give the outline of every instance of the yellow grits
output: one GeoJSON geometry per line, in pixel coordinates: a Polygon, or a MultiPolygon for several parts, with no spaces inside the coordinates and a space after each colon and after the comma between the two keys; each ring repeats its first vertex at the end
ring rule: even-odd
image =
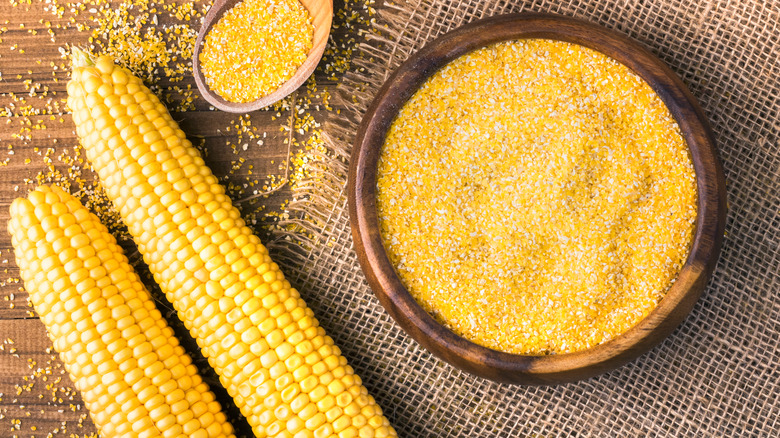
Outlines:
{"type": "Polygon", "coordinates": [[[210,89],[228,101],[239,103],[251,102],[273,92],[294,75],[295,71],[303,64],[312,45],[314,28],[311,17],[305,7],[297,0],[243,0],[226,12],[204,38],[204,45],[199,58],[206,83],[210,89]]]}
{"type": "Polygon", "coordinates": [[[601,54],[578,45],[547,40],[524,40],[488,46],[455,60],[433,75],[402,108],[389,130],[379,163],[377,208],[385,247],[403,283],[423,308],[456,333],[480,345],[512,353],[535,355],[580,351],[606,341],[628,330],[652,311],[672,283],[686,259],[693,236],[697,198],[694,171],[687,146],[666,106],[647,84],[626,67],[601,54]]]}

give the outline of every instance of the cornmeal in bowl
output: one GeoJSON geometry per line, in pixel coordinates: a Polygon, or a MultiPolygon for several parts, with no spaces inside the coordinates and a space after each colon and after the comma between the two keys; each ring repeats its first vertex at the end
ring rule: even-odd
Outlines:
{"type": "Polygon", "coordinates": [[[380,157],[377,178],[377,207],[383,241],[388,255],[405,287],[422,307],[453,332],[477,344],[510,353],[536,355],[575,352],[603,343],[627,331],[652,311],[670,287],[688,256],[695,225],[697,196],[695,174],[688,147],[667,107],[649,85],[625,66],[600,53],[575,44],[551,40],[531,39],[497,43],[464,55],[437,71],[404,105],[390,127],[380,157]]]}

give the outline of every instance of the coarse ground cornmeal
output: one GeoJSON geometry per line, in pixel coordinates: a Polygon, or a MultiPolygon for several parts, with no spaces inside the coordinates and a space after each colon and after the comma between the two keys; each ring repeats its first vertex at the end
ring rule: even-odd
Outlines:
{"type": "Polygon", "coordinates": [[[513,353],[533,355],[579,351],[606,341],[626,331],[648,314],[665,294],[686,259],[693,234],[697,199],[694,171],[686,144],[668,109],[648,85],[625,66],[601,54],[578,45],[547,40],[522,40],[489,46],[456,59],[432,76],[403,107],[388,132],[378,167],[378,210],[384,243],[402,281],[423,308],[456,333],[487,347],[513,353]]]}
{"type": "Polygon", "coordinates": [[[204,45],[199,58],[206,83],[211,90],[230,102],[242,103],[256,100],[274,91],[290,78],[306,59],[308,52],[312,48],[314,27],[309,13],[298,0],[243,0],[225,13],[204,38],[204,45]]]}

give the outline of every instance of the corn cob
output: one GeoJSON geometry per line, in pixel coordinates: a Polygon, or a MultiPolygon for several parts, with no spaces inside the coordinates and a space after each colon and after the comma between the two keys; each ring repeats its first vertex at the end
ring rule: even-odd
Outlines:
{"type": "Polygon", "coordinates": [[[72,78],[68,85],[68,100],[81,142],[106,191],[120,213],[155,278],[204,353],[258,437],[382,437],[397,436],[372,397],[296,291],[269,256],[268,251],[245,224],[223,188],[157,97],[126,69],[116,66],[108,56],[92,60],[87,54],[74,49],[72,78]]]}
{"type": "Polygon", "coordinates": [[[41,186],[24,198],[17,199],[11,204],[9,227],[17,262],[32,303],[45,325],[52,341],[102,436],[173,437],[233,437],[232,429],[214,396],[156,308],[154,302],[113,237],[97,218],[73,197],[57,187],[41,186]]]}

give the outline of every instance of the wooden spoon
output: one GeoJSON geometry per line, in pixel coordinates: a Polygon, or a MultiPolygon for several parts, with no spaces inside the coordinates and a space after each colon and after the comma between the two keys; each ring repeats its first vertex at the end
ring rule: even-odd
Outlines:
{"type": "Polygon", "coordinates": [[[211,8],[205,17],[196,41],[193,56],[193,71],[197,86],[203,97],[215,107],[227,112],[242,113],[253,111],[267,106],[285,97],[294,91],[306,81],[313,72],[321,58],[328,40],[333,12],[332,0],[299,0],[312,17],[314,26],[313,45],[309,52],[305,61],[297,70],[292,77],[285,82],[276,90],[252,102],[238,103],[227,101],[209,88],[205,81],[199,59],[205,36],[224,14],[241,0],[215,0],[211,8]]]}

